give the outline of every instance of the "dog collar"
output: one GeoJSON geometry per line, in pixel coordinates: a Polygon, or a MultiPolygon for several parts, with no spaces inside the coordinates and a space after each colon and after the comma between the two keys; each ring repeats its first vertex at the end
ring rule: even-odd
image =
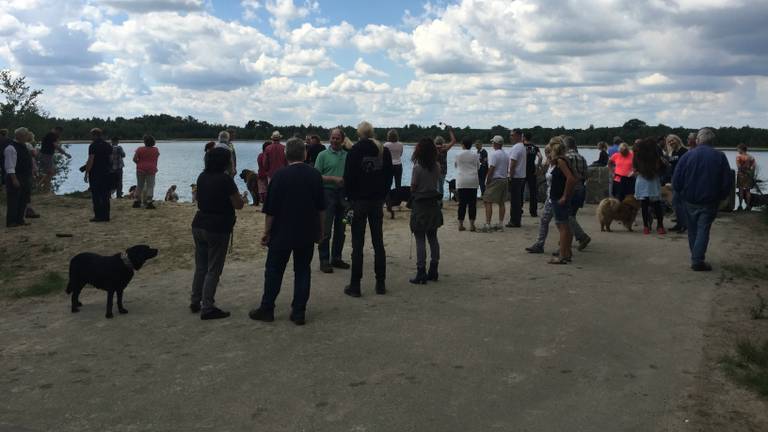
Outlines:
{"type": "Polygon", "coordinates": [[[126,252],[122,252],[120,255],[120,257],[121,259],[128,269],[133,270],[135,270],[132,263],[129,258],[126,252]]]}

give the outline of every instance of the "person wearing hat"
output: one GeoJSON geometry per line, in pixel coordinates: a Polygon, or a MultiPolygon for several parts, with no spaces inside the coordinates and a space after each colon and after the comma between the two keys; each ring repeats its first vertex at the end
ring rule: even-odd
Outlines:
{"type": "Polygon", "coordinates": [[[86,178],[90,185],[94,215],[90,222],[108,222],[110,219],[110,200],[112,183],[110,174],[111,166],[111,159],[113,151],[112,146],[102,138],[103,133],[100,128],[95,128],[90,131],[92,138],[92,142],[89,147],[88,154],[89,155],[86,166],[86,178]]]}
{"type": "Polygon", "coordinates": [[[485,181],[486,189],[482,196],[485,206],[485,210],[486,222],[480,232],[502,231],[505,214],[505,203],[508,198],[508,175],[510,160],[508,155],[502,148],[504,140],[501,136],[497,135],[492,138],[491,142],[493,149],[489,156],[488,161],[489,166],[485,181]],[[494,202],[499,208],[498,223],[492,227],[491,223],[494,202]]]}
{"type": "Polygon", "coordinates": [[[271,136],[271,143],[264,152],[265,155],[264,160],[264,166],[267,177],[267,181],[270,182],[272,178],[278,170],[288,165],[285,153],[286,149],[284,145],[280,141],[282,137],[279,131],[274,131],[271,136]]]}

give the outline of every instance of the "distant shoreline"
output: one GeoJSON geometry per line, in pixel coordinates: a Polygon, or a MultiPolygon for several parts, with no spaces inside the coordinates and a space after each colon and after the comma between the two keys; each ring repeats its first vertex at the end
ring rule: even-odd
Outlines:
{"type": "MultiPolygon", "coordinates": [[[[212,140],[205,138],[198,139],[184,138],[183,139],[161,140],[156,141],[159,145],[160,143],[189,142],[195,142],[200,141],[207,142],[212,140]]],[[[79,140],[66,140],[61,143],[71,145],[84,145],[89,143],[79,140]]],[[[256,144],[267,140],[249,140],[237,141],[236,139],[235,144],[245,144],[252,143],[256,144]]],[[[768,152],[768,147],[753,147],[749,148],[749,152],[768,152]]],[[[119,144],[141,144],[143,140],[121,140],[119,144]]],[[[735,151],[736,147],[715,147],[717,150],[726,151],[726,150],[735,151]]],[[[597,146],[582,146],[578,148],[591,149],[597,149],[597,146]]],[[[407,146],[415,146],[417,143],[402,143],[407,146]]],[[[490,146],[490,143],[483,143],[484,146],[490,146]]],[[[511,144],[505,144],[504,147],[511,147],[511,144]]],[[[537,144],[539,146],[543,148],[544,144],[537,144]]],[[[324,140],[322,144],[328,144],[324,140]]]]}

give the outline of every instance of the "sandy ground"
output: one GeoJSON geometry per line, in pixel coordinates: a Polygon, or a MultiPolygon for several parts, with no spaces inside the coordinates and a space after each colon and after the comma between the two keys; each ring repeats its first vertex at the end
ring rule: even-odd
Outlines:
{"type": "MultiPolygon", "coordinates": [[[[446,207],[447,225],[439,232],[442,248],[441,281],[421,287],[406,283],[414,268],[405,212],[385,224],[389,295],[373,295],[373,276],[363,281],[363,299],[351,299],[340,293],[350,274],[342,270],[328,276],[319,272],[315,261],[307,327],[296,327],[288,321],[292,276],[287,273],[274,324],[249,321],[247,311],[258,303],[263,285],[264,249],[257,244],[264,218],[252,207],[239,213],[234,245],[217,296],[219,306],[234,313],[230,319],[203,323],[187,309],[192,257],[190,223],[194,208],[188,204],[161,205],[157,211],[133,210],[128,202],[114,202],[112,224],[89,224],[90,202],[71,198],[35,197],[35,208],[44,215],[30,227],[3,231],[0,243],[1,304],[5,311],[0,317],[0,431],[125,431],[252,430],[285,431],[678,431],[767,430],[767,402],[730,383],[719,371],[717,361],[742,337],[768,338],[768,323],[749,319],[747,310],[757,291],[768,297],[766,280],[752,280],[729,273],[732,264],[765,265],[764,246],[768,233],[755,215],[725,215],[717,221],[710,250],[715,273],[688,272],[687,242],[683,236],[647,236],[618,229],[613,233],[601,233],[590,206],[581,218],[594,242],[568,266],[548,266],[546,256],[523,253],[536,236],[539,221],[525,216],[522,229],[493,234],[457,233],[453,205],[446,207]],[[135,277],[125,296],[129,315],[104,319],[104,292],[85,290],[81,314],[70,314],[65,293],[17,301],[9,295],[50,270],[65,273],[69,257],[81,251],[115,253],[135,243],[149,243],[162,253],[135,277]],[[57,238],[54,233],[71,233],[73,238],[57,238]]],[[[367,273],[372,274],[372,254],[366,254],[367,273]]],[[[546,249],[556,247],[552,236],[546,249]]]]}

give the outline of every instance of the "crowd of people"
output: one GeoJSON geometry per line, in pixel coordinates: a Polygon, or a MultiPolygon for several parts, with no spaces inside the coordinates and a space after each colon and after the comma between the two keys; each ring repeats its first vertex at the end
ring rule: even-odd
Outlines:
{"type": "MultiPolygon", "coordinates": [[[[444,223],[443,204],[449,152],[459,141],[451,127],[445,127],[450,139],[426,137],[415,144],[410,184],[403,187],[403,146],[395,129],[388,132],[386,142],[376,141],[372,124],[363,121],[357,128],[358,142],[352,143],[341,128],[331,130],[327,149],[318,136],[292,137],[283,144],[281,132],[275,131],[258,156],[256,172],[244,170],[241,175],[256,206],[262,203],[265,220],[261,243],[268,248],[264,277],[264,292],[260,305],[249,313],[253,320],[271,321],[287,263],[293,256],[294,284],[291,320],[298,325],[304,324],[311,283],[311,264],[316,246],[321,273],[350,269],[349,282],[342,292],[351,297],[362,297],[364,247],[367,227],[373,244],[375,293],[385,295],[387,267],[383,228],[383,206],[391,188],[409,187],[410,228],[416,242],[416,274],[409,282],[420,285],[439,280],[440,245],[437,232],[444,223]],[[351,264],[343,260],[347,224],[351,234],[351,264]]],[[[521,228],[526,187],[531,217],[539,217],[539,176],[546,178],[547,190],[540,218],[538,239],[525,251],[542,254],[552,219],[559,233],[559,247],[549,263],[566,265],[573,260],[572,244],[583,251],[591,241],[576,218],[585,201],[589,171],[587,161],[579,153],[573,136],[553,136],[542,151],[523,130],[513,129],[509,137],[511,148],[506,152],[504,136],[493,136],[489,153],[480,142],[464,139],[454,160],[458,231],[466,231],[465,219],[469,219],[469,230],[486,233],[521,228]],[[476,226],[478,188],[485,208],[485,224],[476,226]],[[493,222],[494,205],[497,209],[497,223],[493,222]],[[511,217],[505,219],[507,201],[511,217]]],[[[710,229],[719,205],[733,187],[733,178],[726,156],[713,148],[714,132],[704,128],[688,139],[687,148],[676,135],[638,140],[631,146],[616,136],[611,146],[599,142],[600,157],[591,165],[610,167],[612,171],[611,194],[621,202],[631,196],[640,202],[644,232],[650,234],[655,218],[657,234],[665,234],[662,187],[671,181],[677,232],[688,232],[692,270],[711,270],[705,259],[710,229]]],[[[229,313],[216,307],[215,296],[236,221],[236,211],[247,203],[247,195],[241,195],[233,178],[238,173],[233,131],[223,131],[204,147],[204,170],[191,187],[198,210],[191,224],[196,256],[189,309],[205,320],[228,317],[229,313]]],[[[45,191],[55,173],[54,152],[69,156],[60,143],[61,128],[54,128],[44,139],[38,155],[34,156],[33,135],[25,128],[15,129],[13,139],[5,139],[6,131],[0,131],[3,177],[7,193],[7,227],[26,226],[25,216],[30,200],[34,177],[45,191]]],[[[122,197],[125,152],[116,137],[107,144],[100,129],[93,129],[86,164],[81,168],[91,189],[95,222],[110,222],[110,196],[122,197]]],[[[152,136],[146,135],[132,158],[136,166],[136,185],[128,192],[135,208],[153,209],[155,180],[160,153],[152,136]]],[[[737,163],[740,201],[750,202],[749,194],[754,182],[755,159],[740,145],[737,163]]],[[[178,201],[175,184],[166,192],[165,201],[178,201]]]]}

